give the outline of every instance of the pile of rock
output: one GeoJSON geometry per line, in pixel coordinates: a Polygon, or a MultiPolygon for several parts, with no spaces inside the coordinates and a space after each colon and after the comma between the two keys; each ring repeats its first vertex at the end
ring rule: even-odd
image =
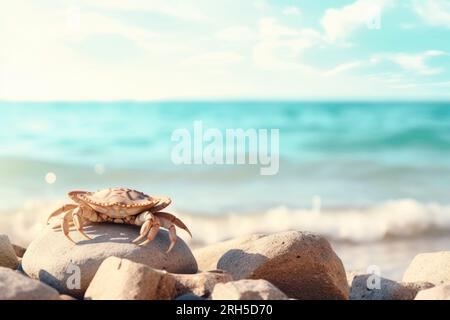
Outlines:
{"type": "Polygon", "coordinates": [[[129,242],[138,235],[139,229],[124,225],[99,224],[87,227],[87,231],[95,239],[82,241],[75,245],[66,239],[61,232],[47,227],[26,249],[11,244],[7,236],[0,235],[0,299],[54,299],[65,300],[76,299],[105,300],[113,299],[152,300],[168,299],[191,300],[205,299],[222,300],[266,300],[311,299],[401,300],[424,299],[450,299],[450,252],[423,254],[417,256],[406,271],[402,283],[379,277],[377,288],[368,285],[374,275],[354,273],[346,276],[342,262],[332,249],[327,240],[316,234],[293,231],[267,235],[263,234],[241,237],[192,251],[180,238],[170,254],[164,253],[170,241],[167,233],[163,229],[148,246],[142,247],[129,242]]]}
{"type": "Polygon", "coordinates": [[[191,275],[170,273],[158,270],[146,265],[119,258],[109,258],[103,262],[91,282],[84,296],[85,299],[172,299],[190,294],[198,298],[211,299],[261,300],[286,299],[348,299],[348,287],[343,265],[324,238],[310,233],[294,232],[286,232],[272,235],[260,235],[240,238],[198,250],[194,253],[201,268],[205,271],[191,275]],[[206,270],[221,269],[214,271],[206,270]]]}
{"type": "Polygon", "coordinates": [[[144,247],[133,245],[130,241],[138,236],[139,228],[124,225],[98,224],[87,227],[87,231],[95,240],[80,241],[75,245],[66,239],[62,232],[47,228],[32,242],[26,250],[11,245],[6,237],[2,237],[2,249],[0,253],[2,264],[11,269],[16,269],[19,264],[18,254],[23,256],[20,268],[28,278],[16,272],[17,275],[58,292],[59,299],[138,299],[344,299],[348,299],[349,290],[343,264],[323,237],[311,233],[301,232],[286,232],[268,235],[262,234],[243,237],[202,248],[192,253],[186,244],[179,238],[176,247],[168,254],[164,253],[170,241],[167,232],[162,229],[150,244],[144,247]]]}
{"type": "Polygon", "coordinates": [[[31,279],[27,277],[17,270],[19,266],[21,258],[25,250],[19,246],[11,244],[9,238],[5,235],[0,235],[0,300],[59,300],[60,298],[58,291],[39,281],[31,279]]]}

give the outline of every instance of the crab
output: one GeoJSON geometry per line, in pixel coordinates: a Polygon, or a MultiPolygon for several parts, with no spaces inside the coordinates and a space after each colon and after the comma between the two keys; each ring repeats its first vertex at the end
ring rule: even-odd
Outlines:
{"type": "Polygon", "coordinates": [[[140,235],[131,242],[142,246],[146,245],[156,237],[160,227],[167,229],[169,233],[170,243],[167,253],[170,252],[175,245],[177,238],[175,226],[184,229],[192,238],[192,234],[183,222],[172,214],[160,211],[170,205],[171,199],[164,196],[149,196],[141,192],[135,190],[124,188],[110,188],[95,192],[81,191],[72,191],[67,194],[75,203],[71,204],[66,204],[51,213],[47,220],[48,225],[51,219],[58,216],[62,217],[60,225],[56,225],[55,228],[61,228],[67,238],[71,241],[75,243],[69,234],[69,227],[73,224],[81,235],[90,240],[93,240],[83,230],[84,221],[97,222],[108,222],[141,226],[140,231],[140,235]]]}

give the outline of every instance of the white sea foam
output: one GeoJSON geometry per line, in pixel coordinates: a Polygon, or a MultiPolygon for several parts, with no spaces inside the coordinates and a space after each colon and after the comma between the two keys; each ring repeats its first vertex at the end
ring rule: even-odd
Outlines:
{"type": "MultiPolygon", "coordinates": [[[[174,212],[178,216],[188,225],[194,236],[192,240],[181,230],[178,234],[193,246],[208,244],[238,236],[255,233],[275,232],[289,230],[306,230],[322,234],[331,240],[360,243],[401,238],[415,237],[445,232],[450,234],[450,207],[434,203],[425,204],[411,199],[404,199],[391,201],[367,208],[325,209],[320,212],[309,209],[291,209],[284,207],[273,208],[263,213],[248,214],[240,213],[230,213],[217,216],[208,216],[174,212]]],[[[0,232],[9,235],[12,241],[24,245],[28,244],[37,234],[44,225],[47,215],[63,201],[28,201],[18,210],[6,212],[0,212],[0,232]]]]}
{"type": "Polygon", "coordinates": [[[282,207],[270,209],[266,213],[249,215],[237,214],[229,214],[218,218],[212,217],[184,216],[184,220],[192,229],[193,234],[204,242],[210,243],[245,234],[260,232],[275,232],[287,230],[306,230],[322,234],[332,240],[356,242],[369,242],[383,240],[397,237],[401,238],[418,236],[430,233],[446,231],[450,232],[450,206],[444,206],[437,204],[423,204],[413,200],[406,199],[386,202],[379,205],[363,209],[332,209],[319,212],[307,209],[290,209],[282,207]]]}

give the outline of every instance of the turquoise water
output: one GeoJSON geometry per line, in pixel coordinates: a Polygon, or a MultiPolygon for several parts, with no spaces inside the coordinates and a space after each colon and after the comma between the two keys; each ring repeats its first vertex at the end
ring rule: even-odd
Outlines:
{"type": "Polygon", "coordinates": [[[407,198],[422,202],[449,204],[450,170],[450,103],[407,103],[393,102],[379,103],[335,102],[195,102],[133,103],[4,103],[0,104],[0,191],[10,201],[3,201],[2,206],[12,206],[26,195],[33,198],[62,197],[71,189],[96,189],[112,185],[129,186],[154,194],[166,194],[174,198],[177,209],[191,212],[218,214],[233,211],[255,212],[282,205],[295,208],[308,207],[314,197],[320,197],[322,206],[331,208],[368,206],[390,200],[407,198]],[[280,170],[276,176],[261,176],[257,165],[217,166],[187,165],[175,166],[171,160],[171,150],[175,144],[170,138],[174,129],[185,128],[191,130],[195,120],[202,120],[205,128],[231,128],[280,129],[280,170]],[[48,172],[54,172],[58,179],[51,186],[43,179],[48,172]]]}

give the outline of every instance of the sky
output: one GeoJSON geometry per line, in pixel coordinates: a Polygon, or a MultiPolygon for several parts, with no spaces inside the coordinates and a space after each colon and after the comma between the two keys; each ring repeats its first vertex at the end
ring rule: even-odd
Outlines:
{"type": "Polygon", "coordinates": [[[222,0],[0,0],[0,100],[41,101],[122,100],[235,99],[283,99],[287,100],[306,99],[418,99],[450,99],[450,0],[222,0]]]}

